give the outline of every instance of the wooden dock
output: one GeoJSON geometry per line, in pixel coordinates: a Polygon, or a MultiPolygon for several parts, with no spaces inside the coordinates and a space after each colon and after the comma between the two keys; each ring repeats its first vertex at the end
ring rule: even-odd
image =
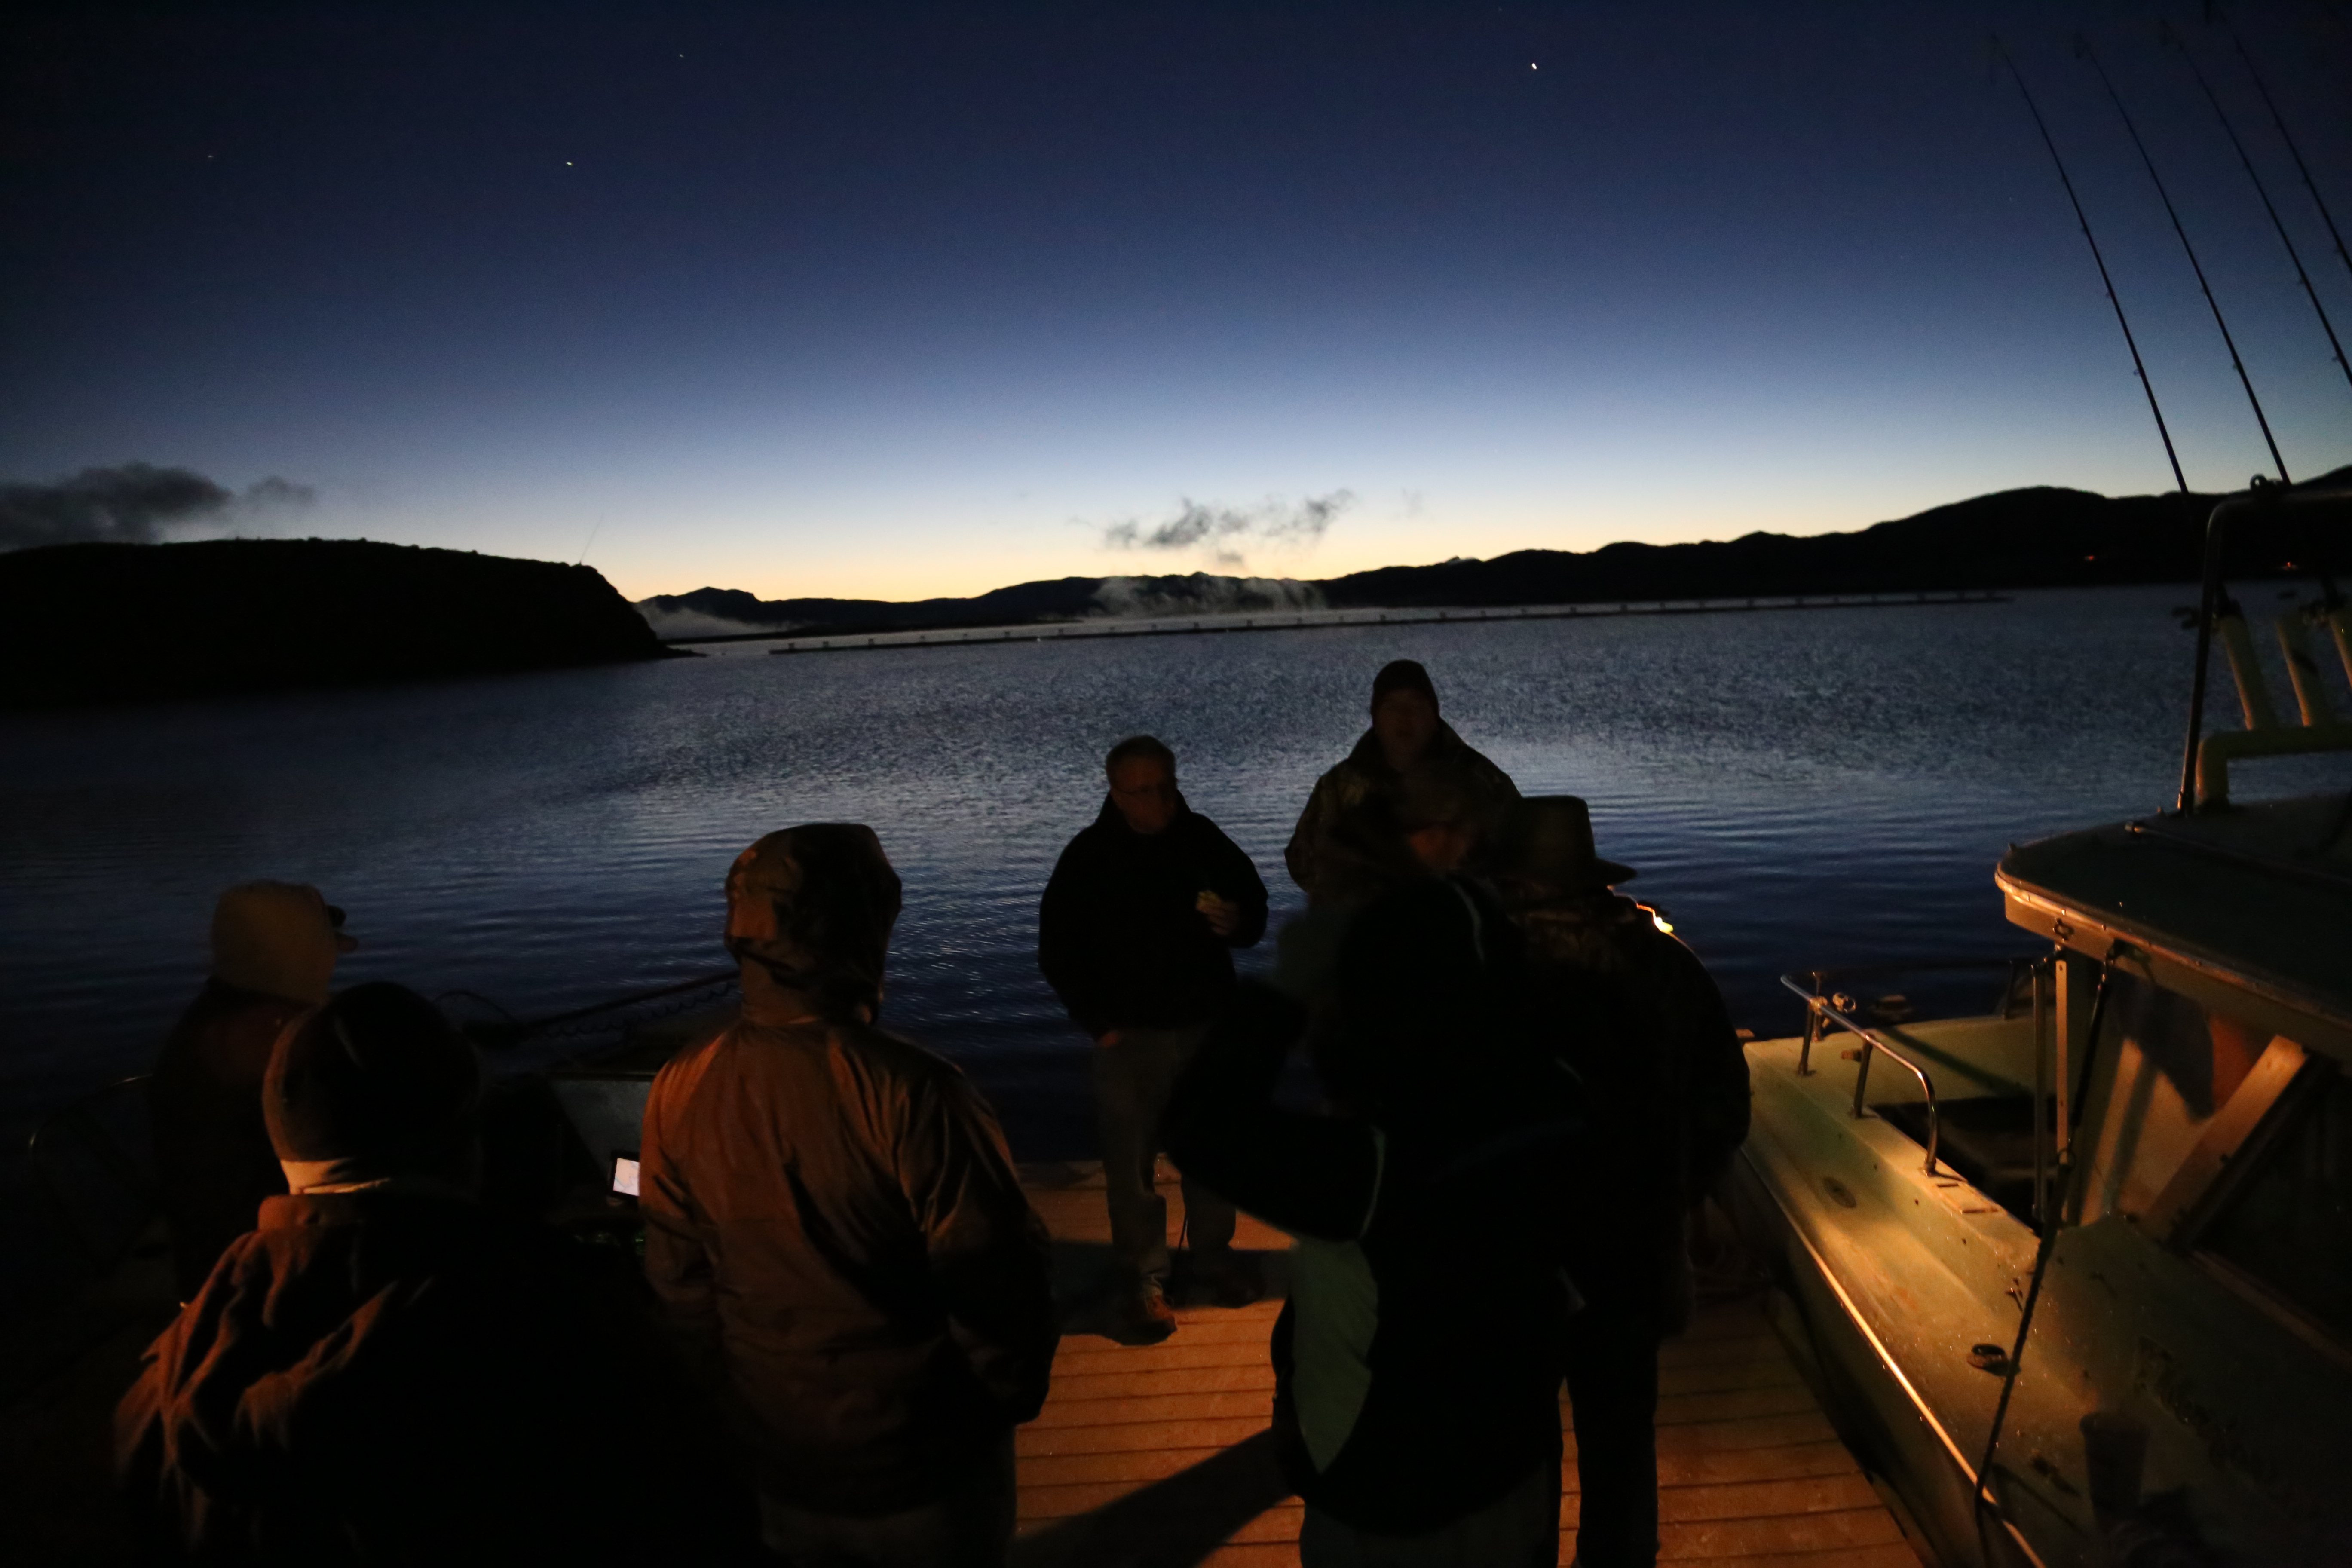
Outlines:
{"type": "MultiPolygon", "coordinates": [[[[1055,1237],[1059,1288],[1076,1306],[1044,1412],[1018,1433],[1020,1537],[1013,1558],[1016,1568],[1066,1568],[1114,1563],[1140,1568],[1295,1566],[1302,1507],[1280,1479],[1268,1435],[1274,1384],[1265,1349],[1279,1297],[1241,1310],[1179,1306],[1179,1332],[1160,1345],[1129,1348],[1091,1331],[1109,1239],[1099,1169],[1026,1167],[1024,1184],[1055,1237]]],[[[1704,1563],[1710,1568],[1920,1568],[1896,1521],[1833,1430],[1752,1299],[1707,1306],[1691,1333],[1668,1344],[1663,1356],[1659,1420],[1662,1561],[1704,1563]]],[[[1280,1290],[1286,1237],[1244,1216],[1236,1245],[1265,1253],[1271,1285],[1280,1290]]],[[[1561,1563],[1572,1558],[1577,1485],[1571,1433],[1565,1468],[1561,1563]]],[[[1172,1180],[1163,1183],[1172,1231],[1181,1224],[1181,1200],[1172,1180]]]]}

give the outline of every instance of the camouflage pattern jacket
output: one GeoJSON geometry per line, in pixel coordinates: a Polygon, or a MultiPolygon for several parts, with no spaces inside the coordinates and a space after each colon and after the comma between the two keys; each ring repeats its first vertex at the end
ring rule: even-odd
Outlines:
{"type": "Polygon", "coordinates": [[[1408,773],[1390,765],[1374,733],[1368,729],[1345,759],[1321,775],[1285,850],[1286,868],[1314,905],[1358,901],[1375,896],[1397,879],[1399,868],[1390,863],[1400,851],[1384,841],[1383,823],[1373,820],[1382,806],[1392,807],[1411,783],[1430,782],[1460,794],[1469,801],[1484,843],[1496,842],[1507,813],[1520,794],[1507,773],[1462,740],[1451,727],[1441,723],[1426,752],[1408,773]]]}

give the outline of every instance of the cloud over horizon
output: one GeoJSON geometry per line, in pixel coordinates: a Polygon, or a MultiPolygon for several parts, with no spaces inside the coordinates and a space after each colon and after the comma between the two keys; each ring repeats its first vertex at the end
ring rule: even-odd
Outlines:
{"type": "Polygon", "coordinates": [[[1239,546],[1246,541],[1283,546],[1307,546],[1318,542],[1333,521],[1357,500],[1352,490],[1342,489],[1292,503],[1272,498],[1254,507],[1201,503],[1182,497],[1177,515],[1150,526],[1131,519],[1109,525],[1103,530],[1103,543],[1107,548],[1177,551],[1204,546],[1219,566],[1239,567],[1246,563],[1239,546]]]}
{"type": "Polygon", "coordinates": [[[238,493],[190,468],[132,463],[110,468],[91,468],[56,484],[0,484],[0,552],[72,542],[157,543],[184,530],[211,528],[235,530],[315,504],[315,489],[271,475],[238,493]]]}

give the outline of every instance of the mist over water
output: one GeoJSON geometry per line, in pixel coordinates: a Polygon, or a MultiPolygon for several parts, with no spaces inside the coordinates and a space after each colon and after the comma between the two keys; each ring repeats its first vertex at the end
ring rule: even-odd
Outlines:
{"type": "MultiPolygon", "coordinates": [[[[1591,800],[1601,853],[1641,869],[1629,890],[1664,908],[1722,981],[1739,1023],[1780,1034],[1798,1016],[1776,974],[1814,964],[2032,950],[2002,919],[1990,871],[2006,844],[2166,805],[2176,785],[2192,642],[2166,612],[2191,590],[2161,588],[2031,594],[2006,604],[1396,627],[931,648],[784,658],[747,655],[522,677],[0,720],[9,765],[0,779],[1,1121],[10,1126],[113,1076],[141,1069],[204,975],[208,912],[222,887],[258,876],[318,882],[364,941],[338,979],[397,978],[430,994],[468,989],[530,1016],[720,968],[721,879],[734,853],[766,830],[814,819],[874,825],[907,885],[883,1021],[962,1062],[999,1104],[1018,1152],[1065,1155],[1087,1149],[1086,1049],[1034,970],[1035,901],[1056,854],[1101,804],[1100,755],[1124,734],[1150,730],[1177,749],[1185,794],[1256,859],[1282,918],[1301,906],[1280,852],[1312,784],[1360,735],[1372,672],[1398,656],[1429,665],[1450,722],[1532,793],[1577,792],[1591,800]]],[[[2246,765],[2242,790],[2352,784],[2342,758],[2246,765]]]]}

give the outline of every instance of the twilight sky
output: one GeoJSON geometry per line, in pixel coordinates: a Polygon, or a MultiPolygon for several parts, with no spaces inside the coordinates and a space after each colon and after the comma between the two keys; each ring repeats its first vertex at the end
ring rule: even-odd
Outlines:
{"type": "MultiPolygon", "coordinates": [[[[2052,482],[2122,494],[2168,489],[2169,477],[2090,258],[2012,84],[1988,69],[1987,27],[2009,37],[2070,161],[2196,486],[2229,488],[2265,465],[2260,438],[2161,207],[2069,34],[2087,28],[2149,138],[2298,479],[2352,460],[2352,395],[2233,153],[2154,16],[2168,16],[2231,109],[2338,330],[2352,338],[2352,284],[2232,48],[2187,5],[1316,5],[48,6],[0,26],[0,483],[52,483],[94,465],[183,465],[238,493],[277,477],[318,497],[253,526],[591,562],[632,598],[714,584],[775,596],[961,595],[1034,577],[1204,569],[1306,575],[1511,550],[1851,528],[2001,487],[2052,482]],[[1191,502],[1212,536],[1167,548],[1150,542],[1191,502]]],[[[2342,227],[2352,215],[2352,4],[2252,0],[2231,10],[2342,227]]]]}

